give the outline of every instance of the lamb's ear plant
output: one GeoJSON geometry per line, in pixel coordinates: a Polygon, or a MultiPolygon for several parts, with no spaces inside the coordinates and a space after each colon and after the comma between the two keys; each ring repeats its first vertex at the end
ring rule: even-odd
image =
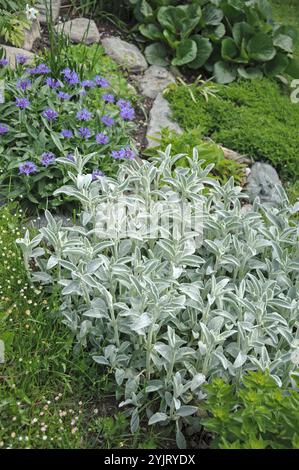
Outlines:
{"type": "Polygon", "coordinates": [[[243,210],[241,202],[244,196],[240,187],[236,187],[231,179],[223,186],[208,176],[213,165],[203,168],[196,151],[188,159],[188,168],[175,168],[175,163],[182,155],[172,156],[170,146],[152,162],[130,161],[120,167],[116,178],[101,177],[94,181],[83,171],[88,159],[77,154],[74,162],[63,160],[69,167],[70,184],[55,191],[76,199],[82,207],[80,218],[73,227],[64,227],[46,211],[47,226],[40,230],[42,253],[28,237],[19,241],[24,251],[27,266],[31,266],[32,281],[61,289],[61,317],[76,335],[77,345],[84,346],[98,364],[115,375],[116,396],[131,418],[131,432],[137,432],[141,418],[146,415],[150,425],[174,425],[177,444],[181,449],[186,446],[185,428],[199,421],[198,411],[205,396],[203,385],[213,377],[220,377],[238,387],[244,373],[250,370],[266,370],[279,386],[292,384],[291,376],[298,366],[299,328],[298,274],[299,270],[299,231],[291,216],[293,211],[283,190],[279,190],[281,205],[276,208],[263,207],[257,199],[250,211],[243,210]],[[163,206],[162,216],[168,215],[168,225],[161,226],[158,234],[146,222],[151,205],[159,203],[163,206]],[[106,228],[107,214],[103,208],[120,201],[126,204],[128,211],[114,215],[120,226],[125,223],[127,234],[111,227],[112,215],[106,228]],[[200,232],[188,226],[184,211],[169,211],[172,206],[181,207],[188,206],[191,222],[198,216],[198,206],[203,229],[201,244],[200,232]],[[136,214],[133,209],[137,201],[144,210],[136,214]],[[178,223],[182,230],[177,232],[178,223]]]}

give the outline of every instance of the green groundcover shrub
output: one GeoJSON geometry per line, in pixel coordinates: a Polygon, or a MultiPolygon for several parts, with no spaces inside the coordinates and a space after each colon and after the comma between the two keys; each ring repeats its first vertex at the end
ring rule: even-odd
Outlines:
{"type": "Polygon", "coordinates": [[[135,110],[130,100],[132,94],[126,82],[120,75],[113,61],[105,57],[103,48],[98,46],[75,46],[67,48],[67,54],[60,53],[63,60],[58,78],[52,76],[52,71],[47,62],[40,58],[37,64],[29,66],[23,56],[17,56],[17,70],[11,70],[5,58],[0,61],[0,78],[5,79],[5,101],[0,106],[0,192],[2,196],[11,199],[22,197],[29,207],[56,207],[64,203],[61,198],[53,198],[53,192],[68,179],[67,171],[64,166],[57,163],[57,157],[66,156],[72,160],[75,148],[87,153],[95,152],[93,158],[89,163],[89,168],[95,178],[103,174],[114,175],[120,161],[129,158],[134,158],[135,153],[132,135],[134,128],[135,110]]]}
{"type": "Polygon", "coordinates": [[[240,184],[244,182],[245,174],[244,165],[232,160],[225,158],[223,150],[218,145],[213,142],[203,140],[201,128],[186,131],[181,134],[178,134],[167,129],[162,129],[160,139],[157,139],[157,147],[150,148],[143,152],[145,156],[149,156],[153,158],[157,155],[157,150],[165,149],[168,144],[171,144],[173,153],[177,155],[182,154],[182,157],[177,160],[174,166],[188,167],[189,163],[187,156],[191,154],[194,147],[197,149],[199,158],[203,160],[203,168],[212,164],[214,165],[211,171],[211,177],[213,177],[224,184],[232,177],[236,183],[240,184]]]}
{"type": "Polygon", "coordinates": [[[284,449],[299,448],[299,413],[298,372],[293,376],[297,383],[297,391],[278,386],[268,373],[249,371],[243,378],[241,387],[236,391],[234,387],[226,383],[220,378],[215,378],[205,389],[207,396],[204,407],[211,417],[201,421],[207,430],[217,434],[212,444],[213,448],[234,449],[284,449]]]}
{"type": "Polygon", "coordinates": [[[145,414],[150,425],[174,425],[178,447],[186,447],[185,430],[198,422],[198,411],[204,397],[202,385],[214,377],[221,377],[238,387],[244,373],[250,370],[268,370],[278,386],[294,385],[292,375],[298,368],[299,283],[298,240],[299,232],[292,216],[299,207],[290,207],[283,188],[277,187],[281,202],[277,208],[265,208],[256,199],[251,210],[243,211],[240,201],[243,196],[231,178],[224,186],[208,176],[212,164],[203,170],[196,148],[187,168],[173,167],[180,156],[171,156],[171,146],[152,163],[133,161],[120,166],[117,178],[102,177],[94,181],[83,169],[90,156],[81,157],[76,153],[74,163],[61,158],[61,162],[69,166],[72,183],[55,191],[76,198],[82,209],[80,219],[73,227],[65,227],[46,210],[47,225],[31,240],[28,233],[17,241],[23,250],[24,260],[33,281],[61,291],[61,316],[76,336],[77,346],[86,347],[96,363],[115,376],[117,399],[131,417],[131,432],[136,433],[145,414]],[[163,221],[168,214],[167,224],[154,224],[159,213],[163,221]]]}
{"type": "Polygon", "coordinates": [[[295,204],[296,202],[299,198],[299,182],[298,180],[293,184],[289,185],[286,189],[287,189],[288,196],[291,202],[295,204]]]}
{"type": "Polygon", "coordinates": [[[174,117],[185,130],[192,129],[200,126],[204,135],[212,138],[215,142],[220,143],[227,147],[250,156],[256,160],[265,160],[274,165],[281,177],[294,182],[299,178],[298,154],[299,138],[298,130],[299,114],[299,105],[291,102],[290,97],[282,92],[278,84],[267,79],[250,81],[243,81],[225,86],[219,84],[217,96],[211,96],[207,103],[195,87],[193,92],[197,102],[193,101],[187,86],[173,86],[171,90],[166,96],[170,102],[174,117]]]}

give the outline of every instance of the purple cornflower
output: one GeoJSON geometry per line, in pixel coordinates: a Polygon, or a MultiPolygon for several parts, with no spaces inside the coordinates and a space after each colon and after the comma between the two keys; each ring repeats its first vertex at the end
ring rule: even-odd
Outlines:
{"type": "Polygon", "coordinates": [[[75,85],[79,83],[79,79],[77,73],[73,71],[68,79],[67,79],[69,84],[71,85],[75,85]]]}
{"type": "Polygon", "coordinates": [[[30,103],[28,99],[24,98],[18,98],[17,96],[15,103],[16,101],[16,106],[21,109],[25,109],[30,106],[30,103]]]}
{"type": "Polygon", "coordinates": [[[115,98],[113,94],[105,93],[104,95],[103,93],[102,99],[107,103],[113,103],[115,102],[115,98]]]}
{"type": "Polygon", "coordinates": [[[65,68],[65,69],[61,71],[61,73],[65,78],[69,78],[70,77],[72,72],[70,68],[65,68]]]}
{"type": "Polygon", "coordinates": [[[73,133],[72,130],[64,129],[62,129],[61,134],[61,136],[65,138],[69,138],[73,137],[73,133]]]}
{"type": "Polygon", "coordinates": [[[3,67],[8,65],[9,63],[9,61],[7,59],[3,58],[1,59],[0,60],[0,66],[4,66],[3,67]]]}
{"type": "Polygon", "coordinates": [[[76,72],[71,70],[70,68],[66,68],[61,72],[66,80],[70,85],[75,85],[79,83],[79,78],[76,72]]]}
{"type": "Polygon", "coordinates": [[[29,175],[33,173],[37,172],[37,168],[36,166],[33,162],[29,161],[26,162],[19,165],[19,173],[22,174],[29,175]]]}
{"type": "Polygon", "coordinates": [[[125,149],[125,158],[131,160],[135,159],[136,155],[134,151],[131,148],[127,147],[125,149]]]}
{"type": "Polygon", "coordinates": [[[88,130],[90,129],[86,127],[83,127],[79,128],[79,136],[86,139],[90,138],[91,134],[90,130],[88,130]]]}
{"type": "Polygon", "coordinates": [[[70,76],[71,72],[71,69],[67,67],[68,68],[63,69],[61,72],[61,74],[65,77],[66,77],[70,76]]]}
{"type": "Polygon", "coordinates": [[[3,135],[7,133],[8,131],[8,126],[4,124],[1,124],[0,122],[0,135],[3,135]]]}
{"type": "Polygon", "coordinates": [[[103,88],[108,88],[110,85],[108,81],[104,78],[100,76],[96,76],[94,79],[94,80],[96,84],[97,85],[103,88]]]}
{"type": "Polygon", "coordinates": [[[102,117],[101,120],[106,126],[112,126],[114,123],[114,119],[111,117],[107,115],[106,115],[102,117]]]}
{"type": "Polygon", "coordinates": [[[93,80],[84,80],[81,82],[81,86],[84,88],[91,88],[95,87],[95,84],[93,80]]]}
{"type": "Polygon", "coordinates": [[[130,121],[134,120],[135,116],[135,110],[132,108],[125,108],[125,107],[121,109],[120,115],[122,119],[130,121]]]}
{"type": "Polygon", "coordinates": [[[100,144],[104,145],[109,143],[109,137],[103,133],[98,133],[96,136],[96,141],[99,145],[100,144]]]}
{"type": "Polygon", "coordinates": [[[111,156],[115,159],[127,159],[131,160],[135,158],[135,154],[128,146],[127,148],[123,148],[118,151],[112,151],[111,156]]]}
{"type": "Polygon", "coordinates": [[[92,114],[86,109],[83,109],[78,111],[76,116],[78,120],[84,121],[88,121],[92,118],[92,114]]]}
{"type": "Polygon", "coordinates": [[[34,68],[27,67],[25,70],[28,75],[35,75],[36,73],[36,69],[34,68]]]}
{"type": "Polygon", "coordinates": [[[117,106],[121,109],[125,107],[125,108],[129,107],[128,108],[132,107],[131,102],[123,99],[119,99],[116,104],[117,104],[117,106]]]}
{"type": "Polygon", "coordinates": [[[113,157],[111,158],[117,159],[121,159],[125,158],[125,149],[121,149],[117,151],[116,150],[112,151],[111,156],[113,157]]]}
{"type": "Polygon", "coordinates": [[[97,169],[93,171],[92,174],[92,181],[96,181],[99,178],[105,176],[103,172],[101,170],[97,169]]]}
{"type": "Polygon", "coordinates": [[[78,94],[81,96],[86,96],[87,94],[86,90],[85,89],[81,89],[83,90],[80,90],[78,94]]]}
{"type": "Polygon", "coordinates": [[[58,118],[58,113],[54,110],[50,108],[48,108],[43,111],[42,116],[48,120],[48,121],[52,121],[58,118]]]}
{"type": "Polygon", "coordinates": [[[45,64],[41,63],[34,69],[33,70],[34,72],[32,73],[37,74],[47,74],[51,72],[51,69],[45,64]]]}
{"type": "Polygon", "coordinates": [[[45,82],[47,83],[45,84],[51,88],[58,88],[60,86],[60,82],[54,78],[50,77],[47,77],[45,82]]]}
{"type": "Polygon", "coordinates": [[[22,89],[20,90],[26,91],[26,89],[30,87],[32,83],[30,79],[29,78],[26,78],[22,79],[18,79],[17,84],[17,88],[22,89]]]}
{"type": "Polygon", "coordinates": [[[47,167],[51,164],[54,163],[55,159],[55,155],[51,152],[44,152],[41,156],[41,164],[46,167],[47,167]]]}
{"type": "Polygon", "coordinates": [[[124,120],[128,120],[132,121],[135,117],[135,111],[130,102],[123,99],[119,99],[121,100],[118,100],[117,104],[120,109],[120,115],[124,120]]]}
{"type": "Polygon", "coordinates": [[[16,63],[20,64],[21,65],[27,64],[25,63],[27,62],[29,58],[21,54],[17,54],[16,57],[16,63]]]}
{"type": "Polygon", "coordinates": [[[71,95],[65,92],[61,91],[60,90],[57,94],[58,98],[59,98],[63,100],[69,100],[71,97],[71,95]]]}

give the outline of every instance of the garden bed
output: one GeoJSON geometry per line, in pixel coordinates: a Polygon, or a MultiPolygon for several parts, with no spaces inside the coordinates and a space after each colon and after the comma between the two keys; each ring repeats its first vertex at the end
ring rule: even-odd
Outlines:
{"type": "Polygon", "coordinates": [[[269,2],[207,1],[202,3],[169,1],[167,7],[151,1],[113,2],[53,2],[53,14],[42,18],[40,31],[33,6],[19,10],[0,0],[0,7],[12,8],[24,26],[0,24],[0,78],[5,81],[4,103],[0,103],[0,243],[3,261],[0,266],[0,448],[185,449],[223,448],[228,449],[299,448],[298,425],[299,316],[298,287],[298,137],[299,105],[290,101],[291,84],[298,62],[296,2],[273,0],[274,18],[284,22],[278,26],[272,21],[269,2]],[[32,52],[10,48],[23,45],[22,28],[30,28],[38,38],[24,36],[32,52]],[[116,203],[122,202],[126,212],[108,212],[116,203]],[[159,230],[147,222],[159,221],[159,230]]]}

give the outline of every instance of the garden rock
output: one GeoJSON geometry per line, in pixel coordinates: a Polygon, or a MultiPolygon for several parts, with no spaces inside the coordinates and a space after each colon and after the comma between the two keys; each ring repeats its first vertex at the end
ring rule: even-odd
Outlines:
{"type": "Polygon", "coordinates": [[[281,182],[277,173],[275,169],[271,165],[259,162],[257,162],[252,166],[250,174],[247,181],[247,190],[249,197],[249,199],[252,203],[256,197],[259,197],[262,204],[263,203],[272,206],[279,204],[280,200],[279,194],[276,188],[276,184],[281,186],[281,182]]]}
{"type": "Polygon", "coordinates": [[[50,11],[51,5],[52,3],[52,16],[54,23],[56,22],[59,16],[59,13],[61,5],[61,0],[51,0],[45,0],[42,2],[37,4],[36,7],[38,10],[40,14],[39,13],[38,19],[41,24],[43,24],[47,23],[47,11],[50,11]]]}
{"type": "Polygon", "coordinates": [[[143,55],[138,48],[134,45],[122,40],[117,37],[106,37],[101,41],[106,53],[116,61],[120,65],[124,68],[132,72],[142,72],[146,70],[148,66],[146,61],[143,55]]]}
{"type": "Polygon", "coordinates": [[[3,48],[5,52],[6,57],[9,61],[10,66],[15,69],[16,61],[16,56],[21,55],[27,57],[28,57],[29,61],[33,60],[35,56],[32,52],[27,51],[27,50],[4,45],[0,45],[0,48],[3,48]]]}
{"type": "Polygon", "coordinates": [[[246,205],[242,206],[241,211],[242,214],[246,215],[247,213],[252,211],[253,207],[251,204],[244,204],[246,205]]]}
{"type": "Polygon", "coordinates": [[[250,158],[245,155],[242,155],[237,152],[222,146],[221,147],[222,151],[223,150],[225,158],[228,159],[236,161],[237,163],[244,164],[251,164],[252,162],[250,158]]]}
{"type": "Polygon", "coordinates": [[[165,68],[157,65],[151,65],[145,72],[143,76],[138,80],[140,92],[145,96],[154,100],[158,94],[162,91],[171,83],[175,83],[175,78],[172,73],[165,68]]]}
{"type": "Polygon", "coordinates": [[[40,21],[37,20],[33,21],[30,28],[25,30],[23,48],[29,51],[31,51],[33,47],[35,41],[41,37],[40,26],[39,22],[40,21]]]}
{"type": "Polygon", "coordinates": [[[171,112],[170,107],[168,101],[164,99],[162,93],[159,93],[156,98],[153,104],[152,108],[150,112],[150,118],[146,137],[148,142],[147,147],[154,147],[160,144],[151,138],[159,138],[162,128],[167,128],[180,134],[183,132],[179,125],[171,120],[171,112]]]}
{"type": "Polygon", "coordinates": [[[100,34],[96,25],[94,21],[87,18],[77,18],[68,22],[64,23],[60,23],[55,27],[56,31],[60,32],[64,32],[65,35],[68,36],[73,43],[79,43],[84,42],[85,44],[89,44],[98,43],[100,40],[100,34]]]}

